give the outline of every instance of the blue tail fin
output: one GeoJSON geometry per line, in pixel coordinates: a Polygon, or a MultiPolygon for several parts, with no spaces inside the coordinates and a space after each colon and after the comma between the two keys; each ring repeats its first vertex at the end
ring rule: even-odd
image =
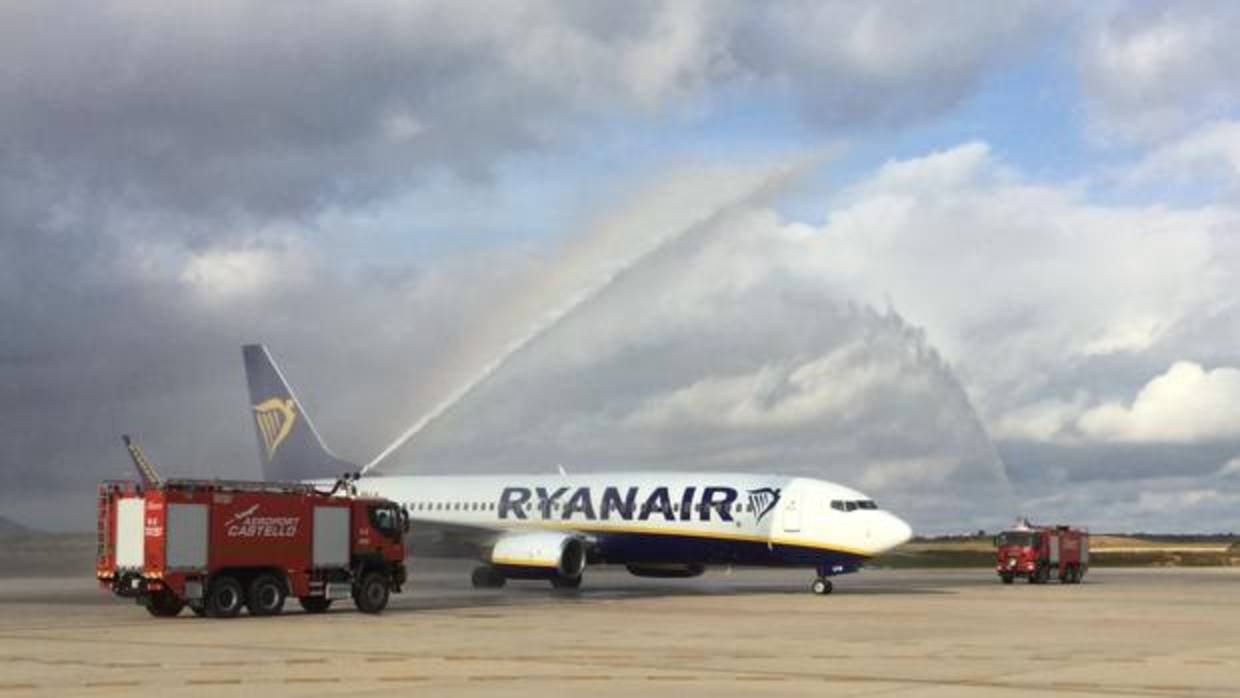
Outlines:
{"type": "Polygon", "coordinates": [[[346,472],[357,471],[357,466],[339,458],[326,448],[307,414],[295,396],[264,345],[244,345],[242,350],[251,404],[251,414],[255,424],[258,438],[263,475],[266,480],[285,481],[334,478],[346,472]]]}

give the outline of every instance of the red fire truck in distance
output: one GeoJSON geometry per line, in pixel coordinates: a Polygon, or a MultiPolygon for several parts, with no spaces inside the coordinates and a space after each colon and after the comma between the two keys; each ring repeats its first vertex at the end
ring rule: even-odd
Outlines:
{"type": "Polygon", "coordinates": [[[995,539],[997,550],[996,571],[1004,584],[1011,584],[1016,577],[1025,577],[1031,585],[1047,583],[1053,575],[1063,584],[1080,583],[1089,566],[1089,535],[1087,531],[1066,526],[1033,526],[1026,520],[1021,520],[1011,529],[1000,533],[995,539]]]}
{"type": "Polygon", "coordinates": [[[279,615],[288,596],[296,597],[307,612],[325,612],[336,599],[351,597],[359,610],[375,614],[385,609],[391,592],[399,592],[406,579],[404,538],[408,519],[396,504],[387,500],[336,495],[346,481],[328,493],[305,484],[206,480],[148,480],[144,482],[104,482],[99,489],[97,578],[102,587],[122,597],[134,598],[156,617],[175,617],[187,605],[196,615],[223,618],[238,616],[243,606],[254,616],[279,615]]]}

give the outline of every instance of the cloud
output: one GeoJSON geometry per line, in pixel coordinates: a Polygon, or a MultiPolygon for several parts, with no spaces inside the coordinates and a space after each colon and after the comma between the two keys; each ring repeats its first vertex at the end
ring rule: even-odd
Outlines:
{"type": "Polygon", "coordinates": [[[190,253],[177,277],[178,282],[200,300],[209,303],[250,299],[279,287],[298,286],[305,282],[308,270],[316,264],[308,257],[312,254],[295,240],[287,240],[280,246],[260,246],[250,243],[237,247],[221,247],[190,253]]]}
{"type": "Polygon", "coordinates": [[[836,288],[879,307],[889,303],[921,327],[959,373],[988,424],[1002,432],[1055,430],[1046,412],[1062,411],[1081,389],[1114,390],[1115,386],[1077,385],[1059,393],[1058,379],[1089,363],[1117,363],[1177,342],[1183,329],[1212,315],[1235,301],[1229,270],[1240,261],[1230,233],[1240,229],[1240,213],[1224,207],[1179,208],[1097,204],[1074,187],[1032,182],[1002,162],[986,144],[974,142],[908,160],[890,162],[841,194],[806,249],[800,273],[827,277],[836,288]]]}
{"type": "Polygon", "coordinates": [[[234,0],[153,13],[142,3],[120,0],[108,3],[56,2],[0,9],[6,39],[0,48],[1,134],[7,164],[124,204],[212,217],[249,216],[306,219],[334,206],[356,207],[396,195],[440,172],[484,180],[509,158],[607,138],[606,122],[622,119],[697,118],[720,95],[744,93],[763,100],[779,94],[801,105],[807,124],[836,134],[881,123],[911,124],[941,114],[972,91],[997,58],[1015,54],[1047,28],[1041,3],[1024,2],[989,11],[968,3],[939,3],[932,11],[901,3],[855,6],[849,3],[643,2],[619,8],[548,1],[489,7],[484,11],[449,2],[346,4],[251,3],[234,0]]]}
{"type": "Polygon", "coordinates": [[[1219,475],[1225,477],[1240,477],[1240,456],[1225,463],[1219,471],[1219,475]]]}
{"type": "Polygon", "coordinates": [[[1079,429],[1089,438],[1107,441],[1179,443],[1218,439],[1240,439],[1240,369],[1222,367],[1207,371],[1197,364],[1190,362],[1177,362],[1165,373],[1156,377],[1144,386],[1130,405],[1114,402],[1103,404],[1084,413],[1078,420],[1079,429]]]}
{"type": "Polygon", "coordinates": [[[1080,65],[1096,136],[1121,142],[1154,143],[1184,132],[1203,119],[1215,118],[1240,106],[1234,78],[1240,67],[1240,50],[1232,39],[1240,25],[1240,11],[1231,3],[1210,2],[1169,5],[1121,3],[1116,11],[1098,13],[1089,28],[1081,34],[1080,65]]]}
{"type": "Polygon", "coordinates": [[[1228,120],[1206,123],[1182,137],[1160,145],[1147,152],[1137,164],[1126,171],[1125,179],[1131,184],[1158,184],[1165,187],[1169,183],[1206,188],[1216,182],[1227,190],[1240,192],[1240,122],[1228,120]]]}

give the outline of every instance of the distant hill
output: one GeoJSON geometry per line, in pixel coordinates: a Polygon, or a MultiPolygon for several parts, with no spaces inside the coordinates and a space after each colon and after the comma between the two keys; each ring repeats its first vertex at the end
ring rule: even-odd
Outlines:
{"type": "Polygon", "coordinates": [[[27,534],[32,532],[30,529],[6,517],[0,515],[0,537],[7,536],[15,536],[27,534]]]}

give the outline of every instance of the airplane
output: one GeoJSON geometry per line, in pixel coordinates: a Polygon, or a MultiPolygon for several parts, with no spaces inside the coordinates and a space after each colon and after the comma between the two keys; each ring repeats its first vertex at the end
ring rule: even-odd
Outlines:
{"type": "Polygon", "coordinates": [[[342,472],[351,489],[400,503],[415,531],[433,532],[445,540],[464,545],[481,563],[470,578],[474,588],[499,588],[509,579],[545,579],[556,589],[578,589],[588,565],[623,565],[634,576],[663,578],[694,578],[713,566],[805,567],[816,571],[810,589],[819,596],[833,591],[832,576],[857,571],[866,561],[906,542],[913,535],[909,525],[857,490],[814,478],[719,472],[624,472],[540,475],[365,475],[329,450],[265,345],[244,345],[243,357],[265,479],[307,481],[327,488],[339,483],[342,472]]]}

